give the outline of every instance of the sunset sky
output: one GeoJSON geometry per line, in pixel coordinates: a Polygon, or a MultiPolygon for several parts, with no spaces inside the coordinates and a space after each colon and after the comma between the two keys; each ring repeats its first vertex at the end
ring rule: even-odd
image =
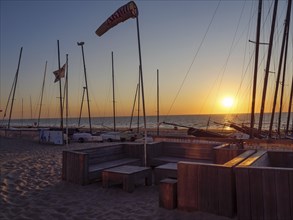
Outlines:
{"type": "MultiPolygon", "coordinates": [[[[65,63],[66,53],[69,58],[69,117],[78,117],[82,98],[83,87],[85,86],[81,49],[76,42],[85,41],[84,48],[92,116],[112,116],[112,75],[111,52],[114,51],[115,86],[117,115],[131,115],[138,79],[138,69],[139,65],[136,20],[131,19],[119,24],[100,37],[95,34],[96,29],[113,13],[129,1],[90,1],[68,0],[55,1],[1,0],[0,59],[0,110],[0,115],[2,119],[16,71],[20,49],[23,50],[12,118],[37,118],[40,102],[41,90],[46,60],[48,64],[41,117],[59,117],[59,84],[54,82],[53,71],[58,70],[57,40],[60,41],[61,64],[65,63]]],[[[227,0],[153,1],[135,1],[138,8],[145,96],[147,115],[156,115],[157,91],[157,69],[159,70],[160,86],[160,114],[165,115],[191,114],[248,113],[251,107],[251,91],[254,61],[254,44],[248,41],[255,40],[258,1],[244,0],[235,1],[227,0]]],[[[266,104],[266,112],[270,112],[272,107],[272,96],[274,92],[287,1],[283,0],[279,3],[273,52],[270,71],[275,72],[270,74],[268,89],[268,100],[266,104]]],[[[271,23],[273,1],[266,0],[263,7],[261,42],[268,42],[271,23]]],[[[292,20],[291,25],[284,102],[284,112],[288,109],[292,75],[292,20]]],[[[260,111],[260,100],[268,46],[260,46],[257,101],[256,112],[260,111]]],[[[87,116],[86,105],[83,105],[83,115],[87,116]]]]}

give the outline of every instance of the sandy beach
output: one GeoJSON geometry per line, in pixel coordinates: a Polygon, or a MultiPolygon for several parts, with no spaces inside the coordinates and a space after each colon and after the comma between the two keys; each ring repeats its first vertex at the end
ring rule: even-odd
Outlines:
{"type": "Polygon", "coordinates": [[[103,188],[101,182],[94,183],[86,186],[81,186],[65,182],[61,180],[62,156],[62,151],[66,149],[75,149],[96,146],[108,143],[72,143],[67,146],[45,145],[39,144],[37,140],[32,140],[0,137],[1,192],[0,193],[0,219],[109,219],[194,219],[211,220],[213,219],[226,220],[230,219],[210,214],[198,212],[184,212],[177,209],[173,210],[167,210],[159,207],[158,186],[150,186],[138,185],[132,194],[125,192],[120,185],[114,186],[107,188],[103,188]]]}

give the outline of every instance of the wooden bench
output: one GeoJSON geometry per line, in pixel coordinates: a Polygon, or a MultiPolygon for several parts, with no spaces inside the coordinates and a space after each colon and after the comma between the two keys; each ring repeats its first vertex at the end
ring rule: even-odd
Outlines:
{"type": "MultiPolygon", "coordinates": [[[[233,159],[234,158],[236,159],[238,155],[242,154],[246,151],[240,143],[236,144],[230,143],[232,144],[223,144],[212,148],[213,162],[215,164],[223,164],[233,159]]],[[[158,166],[154,168],[154,170],[155,184],[159,184],[160,180],[164,179],[165,178],[177,178],[177,162],[179,161],[176,157],[169,160],[167,161],[174,161],[174,162],[161,165],[158,166]]],[[[188,159],[182,158],[179,160],[183,161],[204,162],[204,163],[211,162],[210,160],[206,160],[188,159]]],[[[160,159],[164,158],[166,157],[162,157],[160,159]]]]}
{"type": "Polygon", "coordinates": [[[216,164],[223,164],[234,158],[243,153],[246,151],[243,147],[243,144],[239,143],[235,144],[233,143],[229,143],[231,144],[226,143],[215,147],[213,148],[214,154],[213,152],[214,157],[213,162],[216,164]]]}
{"type": "Polygon", "coordinates": [[[155,180],[154,182],[157,186],[160,182],[160,181],[166,178],[170,178],[177,179],[177,163],[169,163],[165,164],[158,166],[154,168],[154,176],[155,180]]]}
{"type": "Polygon", "coordinates": [[[85,185],[90,183],[101,179],[102,170],[114,167],[125,165],[142,165],[143,157],[143,144],[117,144],[115,145],[98,147],[94,148],[83,149],[71,151],[63,151],[62,166],[62,179],[66,181],[82,185],[85,185]]]}
{"type": "Polygon", "coordinates": [[[148,144],[147,149],[147,156],[148,166],[156,167],[157,166],[168,163],[176,163],[180,161],[199,162],[213,162],[213,147],[218,146],[215,144],[206,144],[186,143],[164,142],[158,142],[160,143],[148,144]]]}
{"type": "Polygon", "coordinates": [[[103,187],[104,187],[108,188],[111,183],[122,183],[123,185],[123,189],[127,192],[133,192],[135,187],[135,185],[139,180],[144,179],[144,184],[148,186],[152,186],[152,175],[151,168],[147,167],[137,166],[123,165],[125,166],[120,166],[107,169],[102,171],[102,175],[103,187]]]}
{"type": "Polygon", "coordinates": [[[254,150],[249,150],[236,157],[224,164],[214,164],[191,162],[178,162],[178,208],[187,211],[201,211],[229,217],[233,217],[236,212],[236,195],[234,171],[234,167],[243,161],[255,152],[254,150]]]}
{"type": "Polygon", "coordinates": [[[280,152],[272,151],[259,151],[250,157],[235,168],[236,178],[237,206],[237,220],[264,219],[275,219],[273,220],[293,219],[293,163],[292,165],[293,152],[284,151],[280,152]]]}

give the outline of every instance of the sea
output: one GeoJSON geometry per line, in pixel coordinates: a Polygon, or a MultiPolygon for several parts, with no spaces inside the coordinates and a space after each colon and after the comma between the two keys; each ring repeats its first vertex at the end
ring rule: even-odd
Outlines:
{"type": "MultiPolygon", "coordinates": [[[[157,128],[157,126],[164,129],[173,129],[171,128],[182,129],[188,127],[192,127],[202,129],[218,129],[230,130],[229,124],[232,122],[240,125],[244,124],[250,127],[250,114],[214,114],[212,115],[171,115],[151,116],[146,116],[146,124],[147,128],[157,128]]],[[[144,118],[142,117],[119,116],[115,118],[115,124],[117,129],[122,129],[144,127],[144,118]]],[[[92,128],[101,129],[112,129],[114,126],[114,117],[91,117],[91,124],[92,128]]],[[[66,124],[68,127],[81,128],[89,128],[89,118],[84,117],[79,120],[79,118],[68,118],[67,121],[64,117],[63,124],[65,128],[66,124]]],[[[10,119],[10,127],[34,127],[39,119],[10,119]]],[[[61,122],[60,118],[41,118],[39,124],[40,127],[60,127],[61,122]]],[[[263,120],[263,129],[268,129],[271,118],[271,113],[265,113],[263,120]]],[[[287,124],[288,117],[288,113],[282,113],[281,118],[281,129],[285,129],[287,124]]],[[[274,122],[273,129],[277,129],[279,119],[279,115],[277,112],[274,117],[274,122]]],[[[0,121],[0,127],[7,127],[8,123],[7,119],[0,121]]],[[[289,114],[291,115],[289,122],[289,129],[292,129],[293,119],[293,114],[289,114]]],[[[255,127],[258,127],[259,114],[255,114],[255,127]]]]}

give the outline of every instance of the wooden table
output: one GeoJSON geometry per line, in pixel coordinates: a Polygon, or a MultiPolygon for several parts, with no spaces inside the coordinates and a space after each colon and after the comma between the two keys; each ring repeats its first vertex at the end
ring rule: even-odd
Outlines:
{"type": "Polygon", "coordinates": [[[155,167],[154,172],[155,179],[155,183],[156,185],[159,184],[162,179],[168,178],[172,178],[177,179],[177,163],[168,163],[155,167]]]}
{"type": "Polygon", "coordinates": [[[102,181],[103,187],[107,188],[110,184],[111,183],[122,183],[123,185],[123,190],[127,191],[128,192],[133,192],[135,187],[135,183],[143,178],[145,179],[145,184],[149,186],[150,185],[152,185],[152,173],[150,168],[148,167],[133,166],[129,165],[123,165],[125,166],[120,166],[108,169],[102,171],[102,181]]]}

